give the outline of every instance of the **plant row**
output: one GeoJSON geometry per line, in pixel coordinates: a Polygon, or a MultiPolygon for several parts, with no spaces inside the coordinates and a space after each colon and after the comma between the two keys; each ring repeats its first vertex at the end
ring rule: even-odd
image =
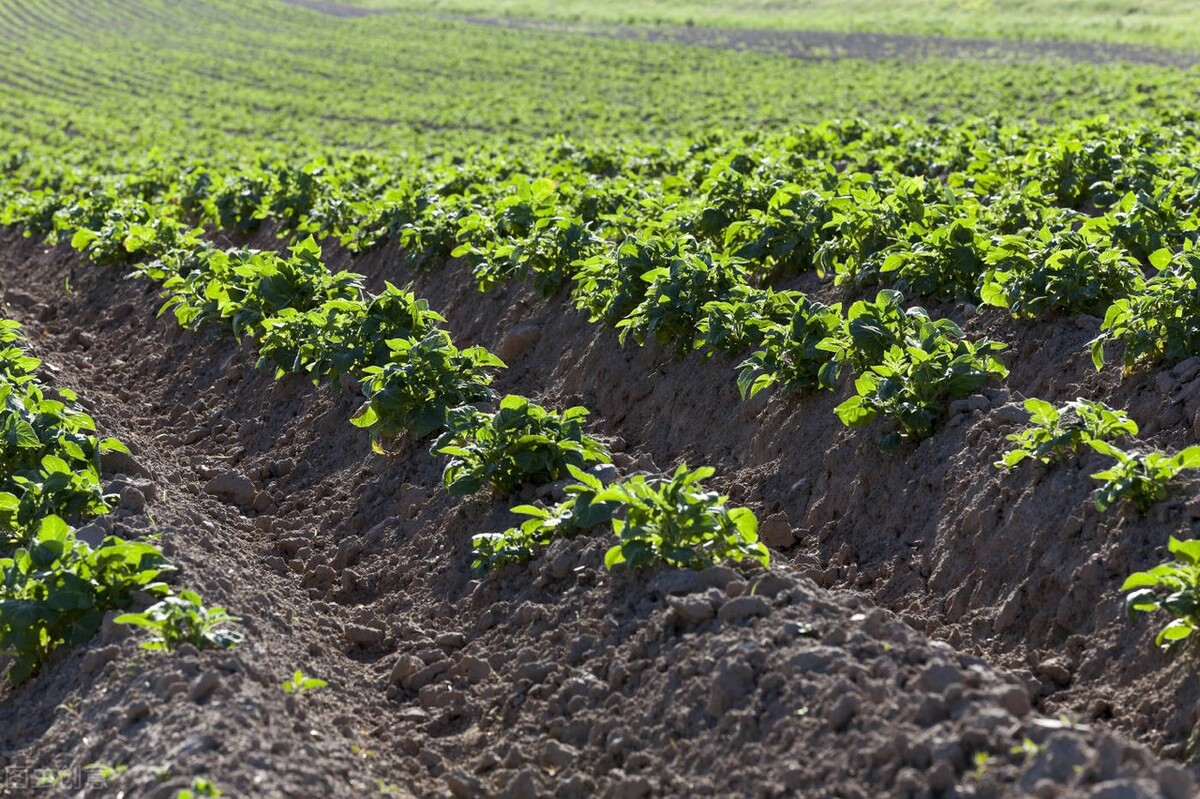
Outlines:
{"type": "Polygon", "coordinates": [[[166,598],[165,602],[186,601],[193,611],[205,611],[198,596],[187,591],[176,599],[163,580],[173,569],[157,547],[144,541],[128,541],[109,535],[92,544],[77,537],[71,524],[109,512],[109,500],[101,487],[101,456],[108,452],[129,452],[118,440],[97,438],[94,421],[76,405],[76,395],[64,388],[52,389],[42,384],[36,374],[40,361],[27,354],[17,322],[0,318],[0,592],[0,653],[7,661],[7,677],[16,684],[28,679],[58,647],[83,645],[97,632],[106,612],[127,606],[137,592],[166,598]]]}

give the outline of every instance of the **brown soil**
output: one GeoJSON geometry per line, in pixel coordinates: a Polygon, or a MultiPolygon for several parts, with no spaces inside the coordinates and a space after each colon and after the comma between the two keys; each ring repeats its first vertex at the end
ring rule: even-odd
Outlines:
{"type": "Polygon", "coordinates": [[[281,0],[285,3],[336,17],[349,18],[354,18],[389,13],[385,10],[371,9],[349,6],[322,0],[281,0]]]}
{"type": "MultiPolygon", "coordinates": [[[[626,471],[687,462],[717,465],[724,488],[767,520],[778,564],[768,575],[728,570],[610,574],[599,567],[603,540],[561,543],[532,564],[481,578],[470,571],[470,534],[509,525],[508,502],[484,495],[457,501],[440,489],[440,464],[418,443],[381,459],[347,420],[357,405],[354,395],[255,370],[253,352],[225,337],[186,333],[156,315],[156,288],[9,234],[0,235],[0,287],[53,381],[79,390],[105,432],[127,440],[151,478],[134,480],[151,501],[146,511],[119,510],[102,523],[127,536],[156,532],[181,569],[178,582],[242,617],[248,640],[232,653],[147,654],[112,624],[87,648],[63,653],[29,684],[0,690],[0,767],[9,768],[4,795],[172,797],[198,774],[237,797],[482,796],[1191,796],[1192,774],[1150,754],[1182,756],[1195,721],[1196,677],[1151,646],[1152,629],[1121,619],[1120,578],[1161,558],[1168,532],[1188,532],[1200,510],[1193,481],[1145,520],[1096,513],[1089,505],[1091,458],[1004,474],[991,466],[1018,420],[1017,398],[1095,396],[1129,408],[1156,445],[1190,444],[1200,403],[1200,362],[1125,380],[1092,371],[1081,349],[1096,321],[1019,324],[957,306],[937,310],[1011,344],[1011,378],[919,447],[886,455],[874,448],[874,431],[844,431],[833,415],[834,395],[739,402],[728,363],[618,346],[611,332],[589,325],[560,298],[543,302],[517,286],[479,296],[456,264],[416,278],[416,289],[446,315],[456,339],[510,351],[499,385],[557,406],[583,401],[626,471]],[[230,472],[252,479],[258,496],[245,508],[205,491],[211,477],[230,472]],[[95,762],[129,767],[105,785],[81,789],[70,771],[95,762]],[[329,688],[289,698],[279,686],[296,669],[329,681],[329,688]],[[18,769],[68,770],[54,790],[21,788],[18,769]]],[[[352,261],[330,252],[332,262],[399,283],[394,249],[352,261]]]]}

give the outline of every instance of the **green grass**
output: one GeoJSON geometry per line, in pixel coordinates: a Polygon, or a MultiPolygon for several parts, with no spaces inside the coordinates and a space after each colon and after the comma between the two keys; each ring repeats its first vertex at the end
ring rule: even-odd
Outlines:
{"type": "Polygon", "coordinates": [[[735,3],[700,0],[508,0],[342,0],[346,4],[366,7],[429,10],[451,13],[547,18],[600,23],[665,24],[879,32],[1012,39],[1057,39],[1130,43],[1193,50],[1200,49],[1200,1],[1183,0],[743,0],[735,3]]]}

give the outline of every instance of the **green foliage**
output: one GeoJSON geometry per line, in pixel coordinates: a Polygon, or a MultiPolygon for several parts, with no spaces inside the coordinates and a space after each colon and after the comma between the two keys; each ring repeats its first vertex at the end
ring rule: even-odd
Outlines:
{"type": "Polygon", "coordinates": [[[1200,289],[1197,281],[1200,276],[1200,254],[1190,251],[1174,257],[1167,251],[1160,251],[1151,256],[1151,263],[1159,269],[1158,273],[1141,283],[1137,291],[1113,303],[1105,313],[1100,335],[1091,343],[1093,360],[1097,369],[1104,367],[1104,345],[1112,340],[1124,344],[1124,371],[1128,373],[1138,366],[1177,362],[1200,353],[1200,289]]]}
{"type": "Polygon", "coordinates": [[[566,469],[578,481],[565,487],[569,498],[549,509],[531,505],[520,505],[511,509],[512,513],[530,517],[517,527],[510,528],[500,533],[484,533],[475,535],[472,540],[475,559],[473,567],[484,570],[505,565],[526,562],[559,538],[570,538],[599,525],[609,523],[619,504],[616,500],[596,500],[605,487],[599,478],[569,464],[566,469]]]}
{"type": "Polygon", "coordinates": [[[1095,473],[1091,477],[1105,483],[1096,490],[1094,497],[1097,508],[1102,511],[1123,500],[1127,500],[1139,513],[1144,514],[1155,504],[1167,496],[1168,485],[1182,470],[1200,468],[1200,446],[1189,447],[1174,455],[1158,452],[1151,452],[1143,454],[1124,452],[1106,441],[1091,439],[1087,443],[1095,450],[1116,460],[1116,464],[1111,468],[1095,473]]]}
{"type": "Polygon", "coordinates": [[[374,448],[383,453],[383,442],[405,432],[419,440],[447,426],[452,409],[493,398],[489,369],[505,367],[501,360],[481,347],[472,347],[462,350],[455,347],[448,334],[438,328],[419,340],[405,339],[388,340],[389,362],[385,365],[368,367],[363,372],[368,401],[352,420],[356,426],[370,429],[374,448]]]}
{"type": "Polygon", "coordinates": [[[284,694],[302,693],[327,687],[327,681],[321,679],[310,677],[306,677],[301,670],[297,669],[289,680],[283,683],[281,687],[284,694]]]}
{"type": "Polygon", "coordinates": [[[1127,592],[1126,607],[1130,617],[1139,612],[1149,613],[1162,610],[1175,617],[1156,634],[1156,644],[1165,648],[1190,636],[1200,625],[1200,540],[1180,540],[1172,536],[1169,541],[1169,552],[1174,555],[1174,562],[1163,563],[1147,571],[1131,574],[1124,582],[1120,590],[1127,592]]]}
{"type": "Polygon", "coordinates": [[[170,297],[160,310],[160,314],[171,310],[181,325],[194,328],[219,322],[227,324],[238,338],[251,333],[267,319],[288,309],[299,314],[322,308],[332,302],[358,299],[361,277],[349,272],[329,273],[322,262],[319,246],[311,237],[292,246],[292,257],[283,258],[273,253],[248,250],[202,250],[198,257],[180,261],[193,267],[184,273],[170,275],[163,280],[162,288],[170,297]]]}
{"type": "Polygon", "coordinates": [[[224,792],[217,788],[214,783],[204,778],[197,777],[192,780],[191,788],[181,789],[175,793],[174,799],[218,799],[224,795],[224,792]]]}
{"type": "Polygon", "coordinates": [[[920,308],[901,309],[901,298],[896,292],[881,292],[874,303],[860,302],[851,307],[841,337],[826,344],[842,361],[867,367],[855,380],[856,394],[835,409],[842,422],[851,427],[864,427],[883,414],[897,427],[880,438],[881,447],[890,448],[905,440],[917,440],[929,437],[949,398],[968,396],[990,379],[1006,377],[1008,371],[993,355],[1005,346],[986,339],[971,342],[950,319],[933,320],[920,308]]]}
{"type": "Polygon", "coordinates": [[[641,275],[641,280],[648,284],[639,303],[616,324],[622,344],[630,334],[639,345],[651,337],[663,344],[673,344],[680,353],[691,350],[701,320],[709,303],[727,299],[738,285],[744,283],[744,276],[738,262],[717,258],[707,254],[696,254],[685,250],[669,260],[667,265],[652,268],[641,275]]]}
{"type": "Polygon", "coordinates": [[[593,499],[594,504],[616,503],[620,510],[614,514],[612,525],[619,542],[606,553],[605,566],[610,569],[621,563],[637,568],[660,562],[675,568],[702,568],[725,561],[739,562],[748,559],[769,566],[769,554],[758,538],[756,519],[751,509],[726,507],[727,497],[703,489],[701,482],[714,474],[714,469],[705,466],[692,471],[682,464],[670,478],[649,478],[637,475],[608,487],[593,499]]]}
{"type": "Polygon", "coordinates": [[[96,550],[76,539],[70,527],[56,515],[41,519],[31,540],[8,557],[0,557],[0,653],[14,658],[8,679],[17,684],[32,675],[53,650],[63,645],[74,646],[86,643],[99,628],[105,612],[128,604],[134,591],[166,593],[159,578],[171,569],[158,550],[148,544],[124,541],[110,536],[96,550]]]}
{"type": "Polygon", "coordinates": [[[125,613],[115,619],[117,623],[139,627],[151,632],[152,639],[142,643],[141,648],[153,651],[171,651],[183,644],[190,644],[198,649],[220,648],[225,649],[234,647],[242,641],[243,635],[222,626],[239,620],[221,607],[205,607],[199,595],[190,591],[182,591],[177,595],[167,597],[140,613],[125,613]]]}
{"type": "Polygon", "coordinates": [[[788,393],[819,387],[834,388],[842,365],[830,350],[822,345],[837,336],[843,322],[840,305],[826,306],[801,295],[794,298],[789,320],[766,327],[761,337],[761,348],[739,365],[738,386],[743,398],[750,398],[769,387],[776,386],[788,393]]]}
{"type": "Polygon", "coordinates": [[[428,307],[428,301],[416,298],[411,291],[398,289],[388,282],[383,292],[367,300],[339,298],[325,301],[320,307],[304,311],[289,306],[262,321],[263,333],[259,343],[260,365],[271,361],[278,366],[277,376],[286,372],[310,374],[315,382],[325,378],[356,374],[369,367],[380,367],[387,363],[391,353],[387,341],[402,338],[420,340],[436,330],[446,320],[428,307]]]}
{"type": "Polygon", "coordinates": [[[991,268],[984,279],[981,294],[984,303],[1009,309],[1014,316],[1034,317],[1051,312],[1102,315],[1113,301],[1127,296],[1141,282],[1141,272],[1136,262],[1106,237],[1084,232],[1066,232],[1056,235],[1044,226],[1037,237],[1004,236],[987,257],[991,268]]]}
{"type": "Polygon", "coordinates": [[[526,482],[538,485],[554,481],[566,474],[568,465],[583,468],[590,463],[608,463],[610,458],[602,445],[582,432],[582,424],[588,413],[584,407],[571,407],[558,414],[519,396],[510,395],[503,398],[496,413],[484,414],[472,408],[464,408],[452,415],[449,429],[438,438],[433,448],[436,452],[451,456],[444,470],[444,482],[449,492],[456,497],[474,493],[486,485],[502,495],[512,494],[526,482]]]}
{"type": "Polygon", "coordinates": [[[995,465],[999,467],[1012,467],[1027,459],[1034,459],[1044,463],[1060,460],[1072,454],[1082,445],[1093,440],[1112,442],[1124,436],[1135,436],[1138,432],[1138,425],[1123,412],[1112,408],[1101,402],[1078,398],[1057,408],[1044,400],[1029,398],[1023,405],[1030,414],[1030,426],[1020,432],[1006,436],[1014,445],[995,465]]]}

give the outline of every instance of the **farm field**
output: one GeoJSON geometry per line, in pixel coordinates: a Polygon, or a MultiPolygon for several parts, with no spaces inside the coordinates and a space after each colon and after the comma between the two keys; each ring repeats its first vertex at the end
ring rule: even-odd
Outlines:
{"type": "Polygon", "coordinates": [[[788,4],[649,3],[632,6],[289,2],[278,0],[0,0],[0,428],[0,797],[436,797],[1188,797],[1197,795],[1200,691],[1193,631],[1200,623],[1200,80],[1183,1],[1144,5],[1145,26],[1112,28],[1119,3],[1003,6],[1011,27],[951,6],[924,16],[905,2],[861,26],[832,4],[811,19],[788,4]]]}
{"type": "Polygon", "coordinates": [[[373,11],[412,10],[437,13],[522,18],[548,18],[567,22],[586,23],[847,31],[1019,40],[1053,40],[1118,42],[1195,50],[1200,43],[1194,23],[1196,8],[1195,0],[1076,0],[1068,3],[1045,0],[934,0],[930,2],[899,0],[884,4],[873,0],[760,0],[732,3],[715,0],[661,0],[651,3],[624,1],[593,3],[576,0],[553,2],[540,0],[349,0],[341,4],[373,11]]]}

